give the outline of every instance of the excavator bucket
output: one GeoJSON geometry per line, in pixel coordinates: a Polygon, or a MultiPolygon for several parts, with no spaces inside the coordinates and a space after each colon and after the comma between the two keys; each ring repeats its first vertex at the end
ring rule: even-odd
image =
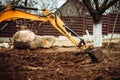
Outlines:
{"type": "Polygon", "coordinates": [[[100,48],[96,48],[89,46],[87,46],[84,40],[85,39],[80,38],[80,36],[75,32],[67,26],[64,27],[75,36],[80,39],[80,41],[78,47],[80,47],[84,52],[84,53],[88,54],[92,61],[94,62],[98,62],[102,61],[104,57],[103,52],[100,48]]]}
{"type": "Polygon", "coordinates": [[[104,57],[104,55],[103,51],[99,48],[89,48],[84,51],[84,52],[88,54],[92,61],[93,62],[99,62],[103,61],[104,57]]]}

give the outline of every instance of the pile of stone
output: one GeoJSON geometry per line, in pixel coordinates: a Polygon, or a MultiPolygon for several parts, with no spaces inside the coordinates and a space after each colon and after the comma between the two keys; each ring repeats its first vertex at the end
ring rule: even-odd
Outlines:
{"type": "Polygon", "coordinates": [[[33,32],[29,30],[22,30],[18,31],[14,34],[12,38],[13,40],[13,44],[14,48],[21,49],[30,49],[45,48],[49,48],[53,46],[56,40],[55,36],[43,36],[37,35],[33,32]]]}

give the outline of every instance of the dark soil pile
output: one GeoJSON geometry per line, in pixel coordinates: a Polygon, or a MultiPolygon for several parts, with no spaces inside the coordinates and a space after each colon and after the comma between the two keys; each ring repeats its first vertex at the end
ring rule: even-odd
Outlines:
{"type": "MultiPolygon", "coordinates": [[[[79,53],[79,49],[75,47],[66,47],[68,48],[57,47],[49,49],[45,49],[29,50],[18,50],[14,49],[10,50],[11,49],[1,49],[0,52],[0,80],[120,80],[120,45],[115,43],[112,43],[110,47],[111,47],[111,49],[110,53],[106,53],[105,47],[101,48],[103,51],[105,56],[103,61],[96,63],[91,62],[91,60],[90,58],[87,54],[80,52],[79,53]]],[[[103,45],[106,46],[106,44],[103,45]]]]}

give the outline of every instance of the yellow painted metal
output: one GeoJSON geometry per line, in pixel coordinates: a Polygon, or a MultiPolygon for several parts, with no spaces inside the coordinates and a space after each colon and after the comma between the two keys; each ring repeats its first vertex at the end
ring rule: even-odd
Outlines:
{"type": "Polygon", "coordinates": [[[25,12],[20,10],[7,10],[1,13],[0,14],[0,22],[4,21],[5,20],[13,20],[22,18],[35,20],[42,21],[47,21],[45,17],[41,17],[31,14],[25,12]]]}
{"type": "Polygon", "coordinates": [[[47,20],[51,23],[51,25],[55,28],[61,33],[65,36],[77,46],[79,45],[79,42],[72,37],[67,31],[65,28],[65,24],[64,23],[57,15],[53,14],[51,14],[51,12],[48,10],[47,9],[44,13],[45,15],[50,14],[52,15],[48,16],[46,16],[47,20]]]}
{"type": "MultiPolygon", "coordinates": [[[[28,13],[17,9],[11,9],[12,7],[12,5],[9,5],[4,11],[0,13],[0,22],[4,21],[5,20],[14,20],[22,18],[28,19],[41,21],[46,22],[48,21],[51,25],[55,28],[62,34],[65,36],[77,46],[79,46],[79,42],[72,37],[67,31],[65,28],[65,24],[64,23],[58,16],[54,14],[50,11],[48,10],[44,10],[44,15],[46,16],[43,17],[28,13]]],[[[85,48],[83,47],[82,49],[86,49],[86,46],[85,48]]]]}

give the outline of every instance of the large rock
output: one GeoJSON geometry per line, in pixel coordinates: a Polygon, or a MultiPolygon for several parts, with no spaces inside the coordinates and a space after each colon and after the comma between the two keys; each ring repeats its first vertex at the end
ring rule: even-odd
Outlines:
{"type": "Polygon", "coordinates": [[[35,39],[31,42],[30,43],[30,49],[35,49],[40,47],[41,48],[49,48],[53,46],[56,40],[57,39],[53,36],[42,36],[36,35],[35,39]]]}
{"type": "Polygon", "coordinates": [[[14,48],[21,49],[25,49],[30,47],[30,42],[34,40],[36,35],[31,31],[29,30],[21,30],[17,32],[13,35],[13,38],[12,36],[14,43],[13,41],[14,48]]]}
{"type": "Polygon", "coordinates": [[[21,49],[28,49],[26,48],[31,49],[36,49],[40,47],[41,48],[49,48],[53,46],[56,40],[57,39],[53,36],[43,36],[35,35],[32,31],[26,30],[23,30],[16,32],[13,36],[14,43],[13,41],[14,48],[21,49]]]}
{"type": "Polygon", "coordinates": [[[18,41],[26,42],[33,41],[34,40],[36,35],[31,31],[29,30],[21,30],[17,32],[13,35],[13,40],[18,41]]]}

